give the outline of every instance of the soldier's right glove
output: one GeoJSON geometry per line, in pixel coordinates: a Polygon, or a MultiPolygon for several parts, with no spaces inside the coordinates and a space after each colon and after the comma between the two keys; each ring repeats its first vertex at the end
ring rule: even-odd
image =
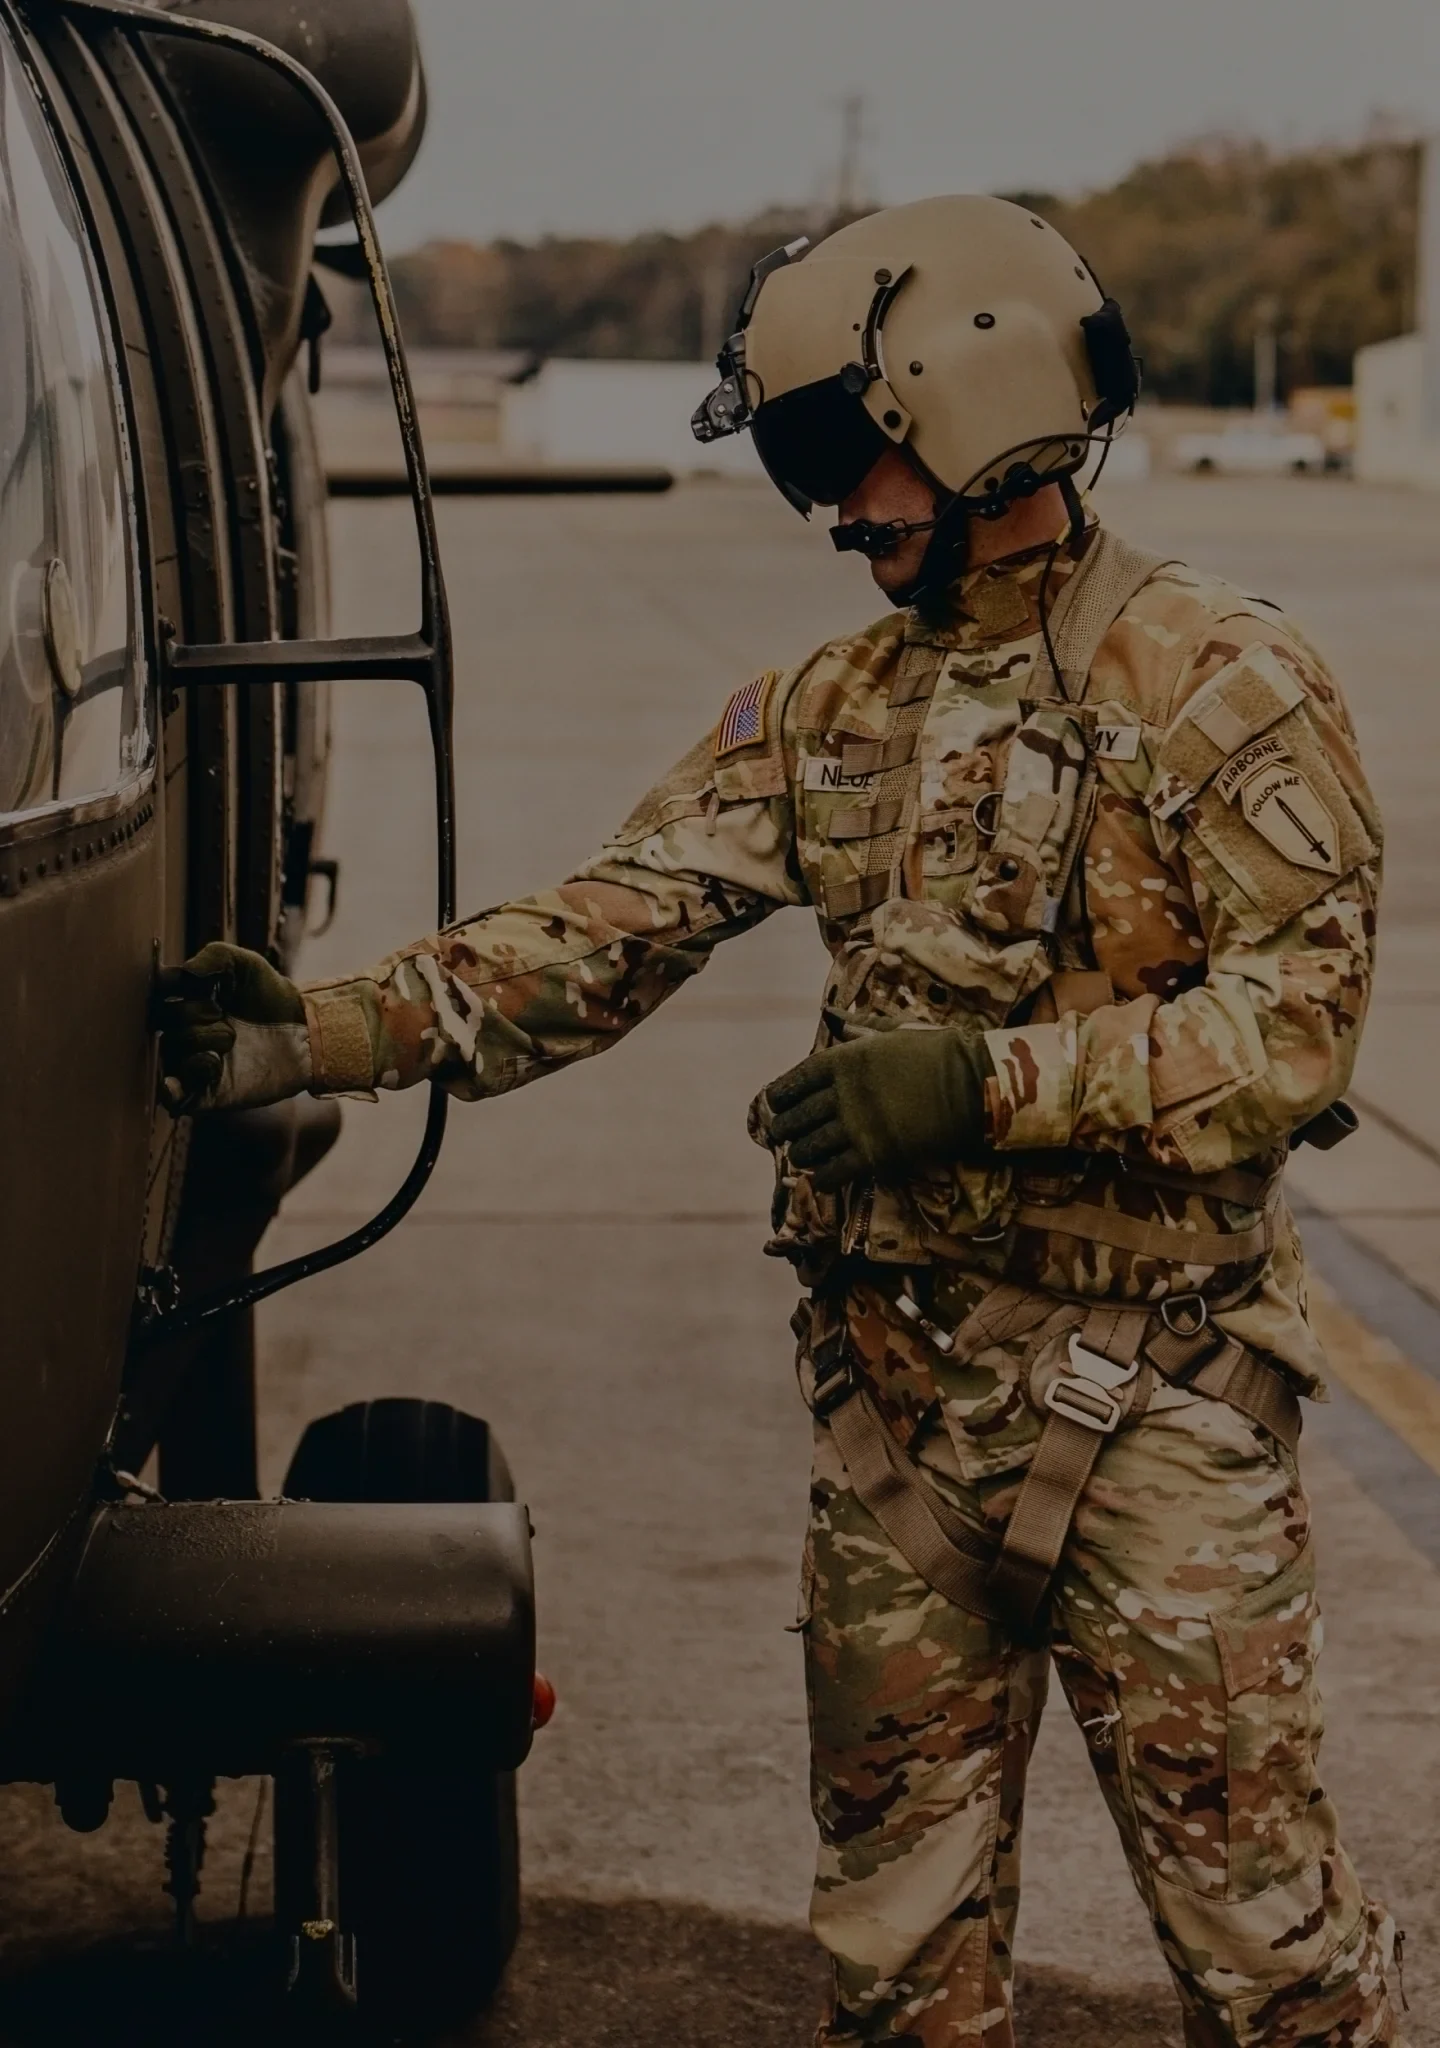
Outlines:
{"type": "Polygon", "coordinates": [[[161,973],[155,990],[155,1022],[159,1028],[165,1104],[176,1117],[199,1109],[258,1107],[305,1091],[311,1078],[310,1044],[299,988],[257,953],[219,941],[202,948],[180,968],[161,973]]]}
{"type": "Polygon", "coordinates": [[[788,1144],[792,1163],[811,1172],[818,1188],[832,1191],[866,1175],[889,1178],[979,1153],[986,1131],[984,1083],[991,1070],[982,1038],[954,1028],[891,1029],[815,1052],[765,1090],[770,1116],[767,1144],[788,1144]]]}

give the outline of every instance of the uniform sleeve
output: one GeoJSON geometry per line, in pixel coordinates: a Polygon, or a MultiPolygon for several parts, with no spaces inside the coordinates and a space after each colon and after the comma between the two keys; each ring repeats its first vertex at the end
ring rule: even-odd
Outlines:
{"type": "Polygon", "coordinates": [[[465,1100],[498,1094],[612,1045],[700,970],[718,943],[755,925],[778,908],[806,901],[795,851],[784,732],[785,678],[770,677],[759,737],[717,755],[719,728],[692,749],[593,858],[559,887],[494,908],[405,948],[359,978],[312,984],[303,990],[310,1037],[314,1094],[365,1093],[436,1079],[465,1100]]]}
{"type": "Polygon", "coordinates": [[[1159,741],[1146,807],[1156,847],[1194,908],[1205,942],[1204,977],[1168,1000],[1152,994],[1046,1023],[986,1035],[995,1075],[988,1089],[992,1137],[1000,1149],[1052,1148],[1142,1149],[1161,1164],[1198,1174],[1271,1151],[1344,1091],[1351,1074],[1372,983],[1380,869],[1379,824],[1339,693],[1309,649],[1274,629],[1244,645],[1203,648],[1180,691],[1184,704],[1159,741]]]}

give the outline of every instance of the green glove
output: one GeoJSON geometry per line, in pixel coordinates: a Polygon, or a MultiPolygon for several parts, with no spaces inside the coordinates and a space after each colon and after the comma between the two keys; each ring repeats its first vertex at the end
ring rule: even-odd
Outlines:
{"type": "Polygon", "coordinates": [[[769,1086],[766,1095],[771,1113],[768,1142],[789,1145],[792,1163],[810,1171],[819,1189],[833,1191],[862,1176],[890,1178],[976,1152],[985,1140],[984,1082],[992,1070],[981,1038],[953,1028],[902,1028],[885,1031],[814,1053],[769,1086]]]}
{"type": "Polygon", "coordinates": [[[161,973],[155,989],[155,1020],[159,1030],[165,1104],[177,1116],[205,1108],[259,1106],[301,1092],[309,1082],[309,1048],[303,1003],[298,988],[259,954],[219,941],[205,946],[180,968],[161,973]]]}

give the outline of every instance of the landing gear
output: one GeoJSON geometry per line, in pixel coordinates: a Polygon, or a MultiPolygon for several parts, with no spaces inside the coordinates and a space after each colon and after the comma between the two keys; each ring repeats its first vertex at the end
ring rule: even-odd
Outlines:
{"type": "MultiPolygon", "coordinates": [[[[275,1836],[276,1921],[291,1999],[308,2017],[357,2011],[367,2025],[418,2036],[465,2021],[487,2005],[498,1987],[519,1930],[519,1849],[514,1777],[457,1756],[370,1754],[343,1745],[309,1744],[295,1751],[276,1781],[275,1836]]],[[[514,1500],[510,1473],[486,1423],[440,1403],[393,1398],[354,1405],[309,1425],[293,1458],[283,1491],[291,1499],[409,1503],[514,1500]]]]}

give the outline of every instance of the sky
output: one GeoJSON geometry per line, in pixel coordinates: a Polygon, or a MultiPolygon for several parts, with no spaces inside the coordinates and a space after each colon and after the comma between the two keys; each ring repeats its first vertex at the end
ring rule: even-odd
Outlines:
{"type": "Polygon", "coordinates": [[[1435,0],[984,0],[629,0],[415,0],[431,92],[430,130],[413,173],[381,212],[392,251],[435,237],[529,239],[548,232],[615,235],[744,218],[771,201],[808,201],[834,191],[844,96],[865,94],[867,196],[886,204],[945,190],[1025,188],[1074,191],[1108,183],[1142,158],[1207,132],[1242,131],[1282,145],[1359,136],[1377,111],[1440,127],[1440,8],[1435,0]]]}

